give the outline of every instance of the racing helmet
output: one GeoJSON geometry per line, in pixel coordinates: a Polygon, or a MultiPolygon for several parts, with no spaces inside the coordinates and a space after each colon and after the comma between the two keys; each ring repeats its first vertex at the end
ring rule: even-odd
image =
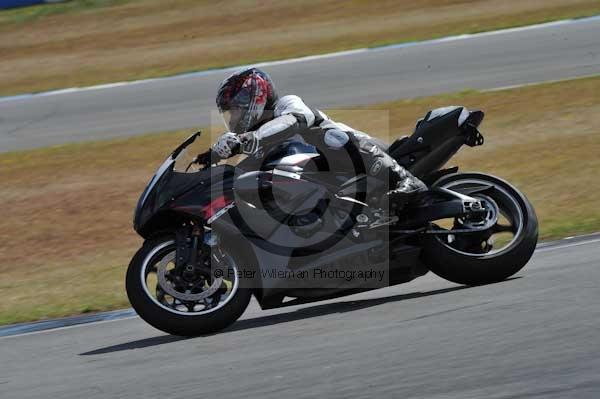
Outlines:
{"type": "Polygon", "coordinates": [[[274,105],[277,100],[277,94],[271,79],[268,74],[257,68],[252,67],[234,73],[223,81],[219,87],[217,92],[216,103],[227,129],[233,133],[240,134],[247,132],[254,126],[260,122],[263,116],[265,109],[273,109],[274,105]]]}

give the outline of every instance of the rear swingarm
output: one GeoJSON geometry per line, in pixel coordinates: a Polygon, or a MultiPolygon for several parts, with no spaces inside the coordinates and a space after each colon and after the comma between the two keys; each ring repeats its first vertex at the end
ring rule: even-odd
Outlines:
{"type": "MultiPolygon", "coordinates": [[[[422,227],[415,229],[390,229],[390,232],[402,234],[464,234],[480,232],[489,229],[490,226],[488,222],[481,226],[471,226],[470,228],[449,230],[436,228],[431,229],[432,222],[436,220],[452,218],[458,219],[475,220],[481,219],[485,220],[489,210],[485,207],[480,199],[461,193],[442,188],[434,188],[429,192],[431,197],[426,205],[421,206],[411,209],[407,209],[408,217],[402,224],[405,226],[420,226],[427,225],[430,227],[422,227]],[[443,201],[438,201],[441,199],[447,199],[443,201]]],[[[469,192],[472,193],[485,192],[489,187],[482,186],[469,192]]],[[[496,206],[486,201],[487,206],[496,206]]],[[[496,221],[494,219],[492,226],[496,221]]]]}
{"type": "Polygon", "coordinates": [[[466,234],[470,234],[482,232],[488,230],[490,226],[476,227],[465,229],[455,229],[449,230],[438,228],[431,228],[436,225],[429,224],[431,225],[428,227],[424,227],[416,229],[408,229],[404,230],[396,229],[389,229],[389,233],[412,235],[420,234],[437,235],[445,235],[466,234]]]}

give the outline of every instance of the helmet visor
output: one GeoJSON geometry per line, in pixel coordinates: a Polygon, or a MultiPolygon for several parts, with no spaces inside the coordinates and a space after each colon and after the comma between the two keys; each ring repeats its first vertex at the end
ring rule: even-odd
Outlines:
{"type": "Polygon", "coordinates": [[[221,115],[223,119],[226,128],[230,131],[236,133],[244,133],[245,123],[242,123],[247,112],[247,110],[242,108],[236,107],[226,110],[221,110],[221,115]]]}

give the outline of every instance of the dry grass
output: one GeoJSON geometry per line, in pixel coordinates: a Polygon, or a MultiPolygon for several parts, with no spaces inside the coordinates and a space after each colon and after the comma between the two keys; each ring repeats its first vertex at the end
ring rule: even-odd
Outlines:
{"type": "MultiPolygon", "coordinates": [[[[0,324],[58,316],[127,306],[123,284],[125,268],[129,259],[141,242],[131,228],[132,211],[139,194],[157,165],[188,132],[179,132],[94,143],[74,144],[16,153],[0,154],[0,233],[1,283],[0,324]]],[[[481,170],[506,178],[525,191],[536,207],[540,218],[542,239],[592,231],[600,229],[600,207],[596,204],[600,193],[599,175],[600,167],[600,77],[489,93],[470,92],[382,104],[357,111],[333,111],[332,115],[366,131],[384,135],[390,126],[397,135],[410,132],[416,119],[432,107],[455,103],[484,109],[488,115],[482,128],[487,140],[483,147],[464,149],[454,161],[465,170],[481,170]]]]}
{"type": "Polygon", "coordinates": [[[0,12],[0,94],[7,94],[159,76],[195,70],[326,52],[393,42],[413,40],[527,24],[556,19],[589,15],[600,13],[600,2],[593,0],[425,0],[420,1],[396,0],[369,1],[307,0],[290,2],[269,0],[261,2],[245,0],[218,1],[198,0],[144,0],[136,1],[114,0],[79,0],[66,3],[0,12]]]}

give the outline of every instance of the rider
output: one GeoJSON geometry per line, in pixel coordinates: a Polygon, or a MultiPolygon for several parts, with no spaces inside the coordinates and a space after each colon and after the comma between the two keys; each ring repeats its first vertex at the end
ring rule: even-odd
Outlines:
{"type": "Polygon", "coordinates": [[[212,148],[213,156],[223,159],[242,153],[258,156],[267,151],[263,151],[302,133],[306,134],[307,128],[316,127],[321,137],[317,138],[329,153],[345,150],[349,152],[351,147],[358,149],[366,173],[381,180],[386,179],[390,181],[386,200],[398,207],[402,207],[417,197],[417,193],[427,190],[425,184],[401,166],[390,156],[379,148],[371,137],[344,124],[334,122],[319,110],[307,106],[300,97],[293,95],[279,97],[270,77],[263,71],[257,68],[250,67],[233,74],[223,81],[219,87],[216,99],[217,106],[229,131],[220,136],[212,148]]]}

